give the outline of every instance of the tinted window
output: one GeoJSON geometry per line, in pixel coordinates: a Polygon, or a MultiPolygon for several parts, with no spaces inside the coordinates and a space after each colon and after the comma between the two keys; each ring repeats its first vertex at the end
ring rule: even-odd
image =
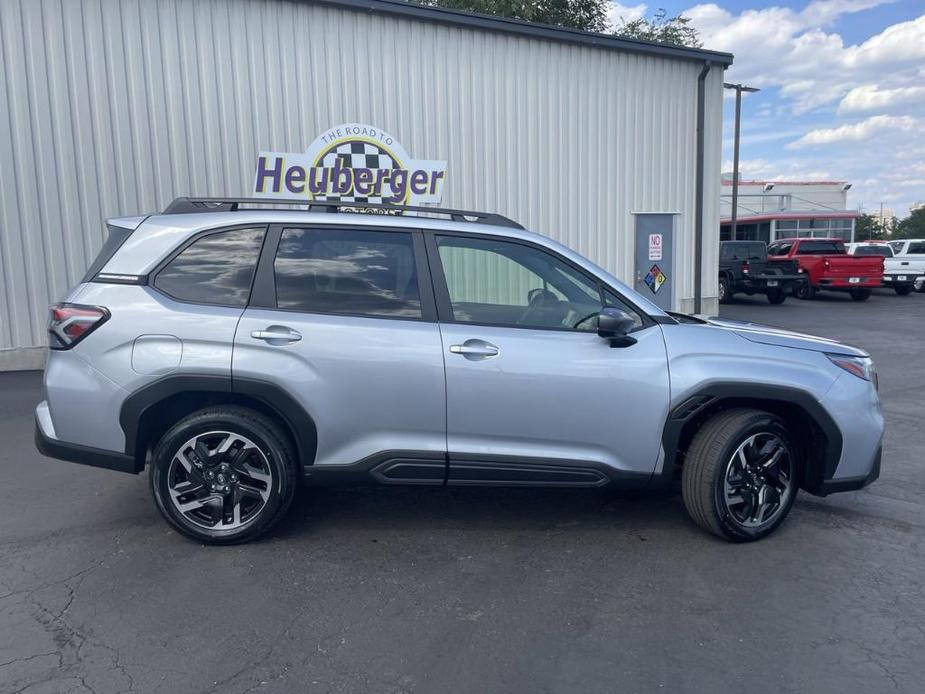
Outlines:
{"type": "Polygon", "coordinates": [[[873,256],[892,257],[893,255],[892,251],[887,245],[872,245],[868,246],[857,246],[852,254],[859,256],[873,256]]]}
{"type": "Polygon", "coordinates": [[[767,253],[764,243],[725,243],[722,247],[722,260],[756,260],[760,261],[765,259],[767,253]]]}
{"type": "Polygon", "coordinates": [[[252,280],[264,235],[264,228],[231,230],[206,235],[193,242],[157,274],[153,286],[170,296],[188,302],[236,306],[246,306],[252,280]]]}
{"type": "Polygon", "coordinates": [[[775,256],[783,256],[788,255],[793,245],[792,243],[780,243],[778,244],[773,244],[768,247],[767,251],[768,255],[775,256]]]}
{"type": "MultiPolygon", "coordinates": [[[[492,325],[591,331],[596,329],[595,319],[602,306],[599,285],[553,255],[532,247],[512,242],[460,237],[437,237],[439,252],[445,276],[454,320],[492,325]]],[[[641,325],[641,318],[616,296],[609,304],[631,312],[641,325]]]]}
{"type": "Polygon", "coordinates": [[[808,241],[801,241],[798,250],[798,254],[810,254],[819,255],[844,253],[844,248],[835,242],[831,241],[808,241]]]}
{"type": "Polygon", "coordinates": [[[925,254],[925,243],[921,242],[911,242],[908,247],[906,254],[925,254]]]}
{"type": "Polygon", "coordinates": [[[323,313],[347,314],[386,317],[420,318],[422,314],[412,237],[409,233],[379,231],[294,229],[283,230],[274,266],[278,308],[323,313]]]}

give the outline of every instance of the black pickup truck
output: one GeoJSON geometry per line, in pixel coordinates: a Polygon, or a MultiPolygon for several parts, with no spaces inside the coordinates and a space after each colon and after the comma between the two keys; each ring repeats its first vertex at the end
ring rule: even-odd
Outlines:
{"type": "Polygon", "coordinates": [[[769,263],[767,259],[767,245],[760,241],[722,241],[720,245],[719,276],[719,303],[729,303],[736,292],[740,292],[750,295],[761,293],[766,294],[769,302],[773,304],[779,304],[784,302],[788,293],[805,281],[795,261],[769,263]]]}

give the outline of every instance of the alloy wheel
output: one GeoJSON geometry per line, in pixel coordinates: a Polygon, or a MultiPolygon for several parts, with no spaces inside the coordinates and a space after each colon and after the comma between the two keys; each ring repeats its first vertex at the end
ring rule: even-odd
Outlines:
{"type": "Polygon", "coordinates": [[[793,482],[794,465],[790,451],[785,442],[777,435],[768,431],[751,435],[739,445],[727,463],[723,480],[723,500],[727,510],[734,520],[743,527],[755,528],[772,522],[786,508],[794,491],[793,482]]]}
{"type": "Polygon", "coordinates": [[[239,434],[226,431],[212,431],[195,436],[184,443],[175,453],[168,468],[167,483],[170,499],[174,507],[192,524],[212,530],[227,530],[239,528],[257,518],[266,505],[273,485],[273,473],[266,456],[253,441],[239,434]]]}

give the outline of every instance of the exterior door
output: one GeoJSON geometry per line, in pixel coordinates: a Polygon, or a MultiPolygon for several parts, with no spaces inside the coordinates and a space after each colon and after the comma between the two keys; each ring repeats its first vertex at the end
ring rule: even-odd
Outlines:
{"type": "Polygon", "coordinates": [[[674,309],[674,282],[675,272],[673,260],[673,246],[674,214],[636,214],[635,219],[635,289],[666,311],[674,309]]]}
{"type": "Polygon", "coordinates": [[[427,237],[437,298],[446,370],[447,406],[447,434],[450,484],[508,483],[595,486],[613,477],[647,481],[656,464],[669,397],[665,346],[660,328],[611,291],[563,259],[535,245],[508,240],[450,234],[427,237]],[[617,349],[596,334],[596,316],[603,302],[630,312],[637,320],[636,345],[617,349]]]}
{"type": "Polygon", "coordinates": [[[249,307],[245,310],[236,333],[232,378],[269,380],[287,390],[314,420],[317,430],[317,451],[309,473],[315,475],[357,466],[360,474],[379,467],[381,480],[443,484],[445,472],[445,389],[442,347],[420,232],[343,228],[271,227],[261,259],[249,307]]]}

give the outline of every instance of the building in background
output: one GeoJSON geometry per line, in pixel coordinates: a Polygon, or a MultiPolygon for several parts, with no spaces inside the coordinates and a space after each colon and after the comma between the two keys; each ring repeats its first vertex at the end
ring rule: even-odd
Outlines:
{"type": "MultiPolygon", "coordinates": [[[[794,237],[836,237],[853,242],[857,212],[847,209],[847,193],[852,184],[842,181],[774,181],[740,180],[738,190],[737,239],[759,240],[769,243],[779,238],[794,237]]],[[[731,239],[732,193],[732,175],[723,174],[720,204],[720,239],[727,240],[731,239]]]]}
{"type": "Polygon", "coordinates": [[[501,213],[572,247],[666,307],[692,312],[699,288],[703,312],[716,312],[723,71],[733,60],[729,54],[643,42],[387,0],[257,1],[94,0],[42,3],[31,0],[5,0],[0,3],[0,26],[17,28],[3,33],[5,66],[0,77],[0,368],[35,368],[43,365],[47,306],[79,281],[105,239],[104,218],[162,210],[176,196],[241,196],[253,193],[258,152],[301,153],[337,124],[366,123],[389,133],[416,158],[446,163],[442,205],[501,213]]]}

